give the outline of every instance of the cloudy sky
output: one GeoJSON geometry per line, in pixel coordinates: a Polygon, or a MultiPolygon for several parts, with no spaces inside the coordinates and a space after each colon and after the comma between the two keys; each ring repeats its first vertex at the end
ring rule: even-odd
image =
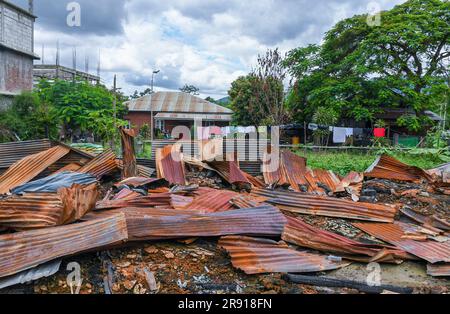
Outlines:
{"type": "MultiPolygon", "coordinates": [[[[78,0],[81,10],[81,26],[70,27],[67,23],[67,5],[72,1],[60,0],[34,0],[35,13],[38,17],[35,28],[35,52],[40,56],[45,45],[45,63],[55,63],[56,43],[59,39],[61,50],[61,64],[71,67],[73,46],[77,48],[77,68],[84,70],[86,56],[89,57],[90,72],[96,73],[99,54],[101,58],[101,70],[102,82],[111,87],[113,74],[118,74],[118,83],[126,94],[149,87],[153,70],[161,70],[155,81],[155,90],[176,90],[185,84],[192,84],[200,88],[202,96],[225,97],[232,81],[249,72],[254,64],[258,54],[263,53],[269,48],[279,47],[282,52],[311,43],[320,43],[324,33],[339,20],[361,13],[370,12],[377,6],[382,9],[389,9],[406,0],[314,0],[106,0],[78,0]]],[[[26,8],[29,0],[9,0],[14,3],[26,8]]]]}

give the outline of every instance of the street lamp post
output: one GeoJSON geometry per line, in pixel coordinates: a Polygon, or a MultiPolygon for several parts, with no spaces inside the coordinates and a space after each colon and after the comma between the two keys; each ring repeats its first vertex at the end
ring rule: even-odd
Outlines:
{"type": "MultiPolygon", "coordinates": [[[[154,134],[154,125],[153,108],[152,103],[150,103],[151,115],[151,141],[153,144],[154,134]]],[[[160,71],[161,70],[156,70],[152,72],[151,89],[151,94],[155,93],[154,92],[154,79],[155,75],[159,73],[160,71]]]]}

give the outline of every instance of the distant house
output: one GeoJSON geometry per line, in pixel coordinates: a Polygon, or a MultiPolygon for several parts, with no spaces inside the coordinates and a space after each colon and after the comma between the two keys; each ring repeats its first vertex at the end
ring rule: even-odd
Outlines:
{"type": "Polygon", "coordinates": [[[33,61],[40,58],[34,52],[34,24],[36,17],[32,13],[31,5],[29,11],[21,8],[6,1],[0,0],[0,108],[3,108],[12,102],[12,97],[24,90],[32,90],[33,86],[33,61]]]}
{"type": "Polygon", "coordinates": [[[130,123],[133,128],[139,129],[145,124],[152,126],[155,130],[159,130],[170,134],[175,126],[184,126],[191,128],[201,120],[201,125],[197,124],[197,126],[215,126],[222,127],[230,125],[233,112],[229,109],[207,101],[201,98],[182,92],[158,92],[125,103],[129,110],[129,114],[125,117],[130,123]]]}

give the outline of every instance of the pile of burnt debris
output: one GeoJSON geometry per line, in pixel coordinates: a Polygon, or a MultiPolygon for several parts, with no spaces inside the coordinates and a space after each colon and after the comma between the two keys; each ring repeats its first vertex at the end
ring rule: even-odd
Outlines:
{"type": "MultiPolygon", "coordinates": [[[[155,272],[165,268],[182,269],[184,264],[194,267],[203,259],[220,253],[227,257],[238,274],[254,276],[262,273],[284,283],[328,287],[343,287],[366,293],[413,293],[409,287],[373,285],[364,282],[317,276],[327,271],[345,268],[354,263],[381,263],[399,265],[406,261],[426,264],[428,276],[445,277],[450,275],[450,229],[448,203],[450,192],[449,164],[427,171],[406,165],[386,155],[382,156],[364,173],[353,172],[343,178],[329,171],[308,168],[306,160],[289,151],[281,151],[277,168],[268,157],[262,164],[262,176],[255,177],[241,170],[233,155],[225,161],[207,161],[184,156],[177,144],[156,151],[156,170],[137,165],[134,149],[134,131],[122,129],[122,160],[109,150],[95,156],[59,143],[36,153],[27,155],[35,146],[21,147],[21,143],[13,143],[11,150],[0,153],[0,166],[11,163],[0,179],[0,288],[31,282],[43,277],[56,276],[62,259],[96,251],[106,269],[101,275],[100,290],[91,287],[89,291],[109,293],[132,291],[136,293],[166,292],[155,279],[155,272]],[[142,268],[134,267],[135,251],[153,254],[159,251],[168,261],[175,260],[177,265],[160,264],[142,268]],[[132,250],[127,256],[131,260],[112,265],[115,250],[132,250]],[[184,258],[175,257],[173,250],[160,248],[171,241],[182,247],[184,258]],[[131,279],[120,285],[112,274],[119,269],[131,279]],[[209,240],[207,247],[192,248],[191,243],[209,240]]],[[[197,284],[209,291],[205,286],[221,286],[220,282],[204,282],[198,277],[197,284]]],[[[175,280],[180,292],[187,292],[184,280],[175,280]]],[[[241,292],[237,283],[233,289],[223,288],[229,292],[241,292]]],[[[47,288],[38,289],[33,292],[45,292],[47,288]]],[[[206,274],[211,270],[204,266],[206,274]]]]}

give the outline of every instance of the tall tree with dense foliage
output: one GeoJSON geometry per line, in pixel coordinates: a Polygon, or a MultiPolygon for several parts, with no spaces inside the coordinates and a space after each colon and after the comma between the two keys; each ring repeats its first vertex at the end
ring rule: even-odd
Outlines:
{"type": "Polygon", "coordinates": [[[366,15],[360,15],[341,21],[327,33],[321,46],[313,45],[296,49],[290,52],[285,62],[292,76],[296,78],[291,94],[288,98],[288,105],[298,119],[311,119],[316,107],[327,107],[341,112],[343,117],[374,121],[375,115],[384,108],[412,108],[417,115],[404,117],[398,121],[414,131],[418,131],[427,121],[425,111],[436,109],[443,96],[449,89],[448,81],[450,49],[450,2],[437,0],[410,0],[387,11],[381,12],[381,22],[378,26],[367,22],[370,17],[366,15]]]}
{"type": "Polygon", "coordinates": [[[259,55],[257,65],[251,73],[245,77],[241,77],[234,81],[229,92],[230,100],[230,105],[234,112],[234,123],[241,125],[252,125],[256,126],[263,125],[280,125],[288,121],[289,115],[285,105],[284,82],[286,75],[286,70],[283,64],[283,60],[277,48],[276,50],[268,50],[265,55],[259,55]]]}

